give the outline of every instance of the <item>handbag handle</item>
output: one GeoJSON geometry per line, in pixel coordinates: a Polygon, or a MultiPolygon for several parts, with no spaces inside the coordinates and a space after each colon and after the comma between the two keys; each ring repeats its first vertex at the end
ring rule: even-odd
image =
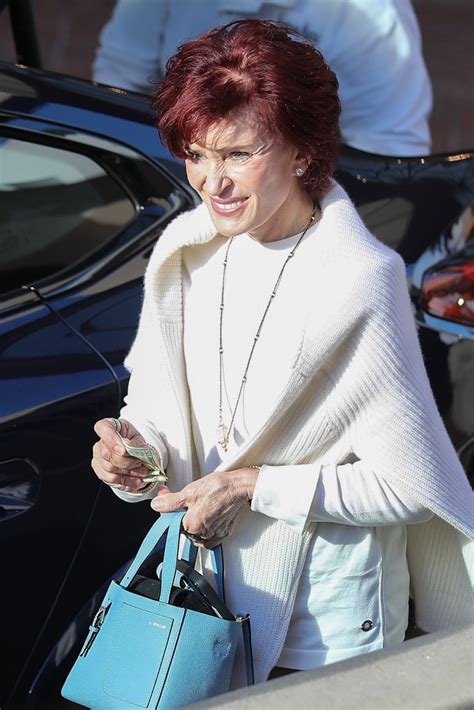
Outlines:
{"type": "Polygon", "coordinates": [[[162,514],[151,527],[145,536],[137,552],[128,569],[124,575],[120,583],[123,588],[127,588],[146,558],[152,553],[156,545],[168,529],[171,521],[168,516],[172,514],[162,514]]]}
{"type": "Polygon", "coordinates": [[[171,517],[168,528],[161,575],[161,581],[160,602],[169,603],[172,588],[175,576],[178,557],[179,542],[182,528],[182,519],[186,511],[177,511],[179,512],[163,514],[171,517]]]}
{"type": "MultiPolygon", "coordinates": [[[[177,511],[179,512],[164,514],[174,516],[169,526],[161,576],[161,586],[160,601],[168,603],[175,576],[177,562],[180,537],[182,530],[182,519],[187,511],[177,511]]],[[[223,555],[221,544],[209,551],[216,583],[217,593],[225,604],[224,585],[223,576],[224,578],[223,555]]],[[[195,547],[188,546],[186,542],[183,551],[184,555],[183,559],[187,559],[193,567],[196,558],[195,547]]]]}
{"type": "MultiPolygon", "coordinates": [[[[123,588],[127,588],[146,558],[150,555],[161,538],[167,533],[162,572],[162,584],[160,600],[168,603],[176,570],[176,564],[178,557],[179,538],[182,531],[182,520],[187,510],[180,511],[162,514],[152,526],[143,540],[130,566],[123,577],[120,584],[123,588]]],[[[222,549],[220,545],[210,552],[216,579],[217,591],[224,601],[223,592],[224,588],[223,575],[223,560],[222,549]]],[[[195,557],[194,552],[189,547],[187,553],[185,545],[185,558],[194,566],[195,557]]]]}

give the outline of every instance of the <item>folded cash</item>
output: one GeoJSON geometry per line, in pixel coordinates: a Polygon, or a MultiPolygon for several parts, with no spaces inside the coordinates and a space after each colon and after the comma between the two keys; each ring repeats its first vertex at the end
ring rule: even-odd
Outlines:
{"type": "Polygon", "coordinates": [[[120,437],[128,455],[138,459],[150,470],[150,474],[142,478],[144,483],[159,482],[165,483],[168,479],[167,475],[162,468],[159,455],[156,449],[152,445],[148,444],[138,447],[127,444],[121,436],[119,432],[117,432],[120,437]]]}
{"type": "Polygon", "coordinates": [[[150,473],[150,475],[144,476],[141,480],[145,483],[154,483],[159,482],[165,485],[169,478],[162,472],[155,470],[150,473]]]}

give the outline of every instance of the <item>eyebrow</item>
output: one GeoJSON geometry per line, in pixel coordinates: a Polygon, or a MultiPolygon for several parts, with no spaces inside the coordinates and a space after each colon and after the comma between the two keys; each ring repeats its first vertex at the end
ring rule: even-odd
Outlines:
{"type": "MultiPolygon", "coordinates": [[[[239,144],[224,147],[217,149],[204,146],[201,146],[201,149],[208,150],[219,153],[231,152],[231,151],[254,152],[260,149],[265,144],[261,143],[257,148],[254,148],[254,144],[245,145],[239,144]]],[[[192,150],[190,143],[186,146],[188,150],[192,150]]]]}

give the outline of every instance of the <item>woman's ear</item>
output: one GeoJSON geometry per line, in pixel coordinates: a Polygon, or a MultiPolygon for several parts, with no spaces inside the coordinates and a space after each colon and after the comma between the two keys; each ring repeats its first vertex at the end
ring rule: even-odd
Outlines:
{"type": "Polygon", "coordinates": [[[293,166],[293,175],[297,177],[302,177],[306,171],[308,167],[309,163],[308,159],[301,153],[297,153],[295,156],[293,166]]]}

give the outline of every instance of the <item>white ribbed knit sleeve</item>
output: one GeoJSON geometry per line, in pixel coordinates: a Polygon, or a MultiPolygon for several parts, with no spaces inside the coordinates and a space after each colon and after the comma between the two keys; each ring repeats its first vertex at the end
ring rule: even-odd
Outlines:
{"type": "MultiPolygon", "coordinates": [[[[395,252],[376,247],[354,277],[352,300],[340,314],[343,332],[349,333],[354,344],[350,360],[335,356],[324,370],[330,383],[327,401],[327,413],[340,440],[347,442],[356,463],[342,466],[325,462],[311,464],[263,467],[252,499],[252,509],[285,522],[299,533],[310,520],[359,525],[385,525],[428,521],[432,512],[454,519],[463,511],[465,533],[472,527],[472,495],[469,485],[437,409],[424,366],[409,298],[403,261],[395,252]]],[[[344,352],[345,344],[342,340],[340,350],[344,352]]]]}
{"type": "Polygon", "coordinates": [[[433,514],[408,495],[402,495],[373,471],[367,470],[362,461],[351,464],[318,466],[312,464],[296,466],[262,466],[252,498],[252,510],[283,521],[300,534],[309,522],[325,522],[359,526],[382,526],[426,522],[433,514]]]}
{"type": "Polygon", "coordinates": [[[120,416],[128,420],[135,426],[145,439],[155,445],[155,438],[158,433],[155,422],[151,420],[148,404],[153,385],[150,372],[149,363],[150,354],[157,348],[157,340],[153,336],[153,324],[147,297],[146,296],[140,316],[140,320],[135,339],[124,363],[125,367],[130,373],[130,377],[126,396],[124,398],[124,404],[120,412],[120,416]]]}
{"type": "MultiPolygon", "coordinates": [[[[153,382],[151,382],[146,359],[150,353],[156,349],[156,338],[152,338],[153,330],[149,311],[145,302],[142,309],[139,326],[136,337],[130,352],[125,361],[125,365],[131,374],[129,380],[127,394],[124,399],[124,405],[120,412],[120,417],[127,420],[135,426],[146,442],[152,444],[158,452],[162,469],[166,470],[168,463],[168,452],[166,442],[150,415],[150,410],[147,405],[153,390],[153,382]]],[[[114,488],[111,489],[116,496],[127,502],[135,503],[154,498],[161,484],[157,484],[142,494],[138,493],[131,493],[114,488]]]]}
{"type": "Polygon", "coordinates": [[[328,372],[342,400],[336,425],[348,432],[357,458],[364,462],[367,471],[372,470],[395,489],[398,495],[412,499],[446,519],[458,520],[461,510],[466,534],[472,533],[472,492],[437,408],[426,373],[409,298],[403,260],[392,251],[380,264],[372,288],[377,289],[370,296],[363,336],[360,341],[349,378],[347,372],[328,372]]]}

